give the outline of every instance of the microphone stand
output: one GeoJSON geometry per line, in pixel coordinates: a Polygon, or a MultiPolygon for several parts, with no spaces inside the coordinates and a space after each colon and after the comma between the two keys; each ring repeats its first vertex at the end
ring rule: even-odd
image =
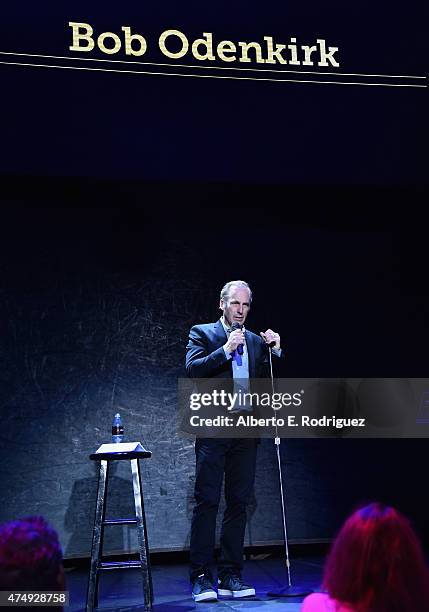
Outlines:
{"type": "MultiPolygon", "coordinates": [[[[277,418],[275,418],[275,443],[278,468],[280,491],[282,515],[285,555],[285,563],[287,571],[287,586],[282,588],[277,591],[271,591],[266,594],[270,597],[303,597],[312,593],[312,590],[292,585],[291,574],[291,567],[289,555],[289,550],[285,503],[283,487],[283,479],[280,452],[280,438],[278,434],[277,418]]],[[[268,344],[270,373],[272,393],[274,395],[274,382],[272,360],[272,347],[268,344]]]]}

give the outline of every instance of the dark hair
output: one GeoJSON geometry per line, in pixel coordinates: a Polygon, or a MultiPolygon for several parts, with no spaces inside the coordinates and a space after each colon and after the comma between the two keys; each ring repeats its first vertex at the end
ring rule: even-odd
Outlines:
{"type": "Polygon", "coordinates": [[[376,502],[359,509],[347,519],[334,542],[326,563],[323,583],[332,598],[349,605],[359,612],[422,612],[429,609],[429,575],[420,543],[409,522],[403,515],[393,508],[376,502]]]}
{"type": "Polygon", "coordinates": [[[64,587],[61,583],[62,573],[62,552],[56,531],[41,516],[33,516],[6,523],[0,526],[0,590],[60,590],[64,587]]]}

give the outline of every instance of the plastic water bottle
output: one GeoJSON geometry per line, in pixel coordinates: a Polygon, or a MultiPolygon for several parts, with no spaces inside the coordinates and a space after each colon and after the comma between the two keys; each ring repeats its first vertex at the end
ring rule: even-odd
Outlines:
{"type": "Polygon", "coordinates": [[[124,436],[124,428],[120,414],[116,413],[114,418],[112,422],[112,443],[119,443],[123,442],[124,436]]]}

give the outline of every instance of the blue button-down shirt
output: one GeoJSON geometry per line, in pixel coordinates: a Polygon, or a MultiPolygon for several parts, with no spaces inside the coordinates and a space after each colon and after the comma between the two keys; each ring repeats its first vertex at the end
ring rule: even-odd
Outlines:
{"type": "MultiPolygon", "coordinates": [[[[234,381],[234,392],[246,393],[250,391],[249,378],[249,359],[246,341],[243,346],[243,354],[241,357],[241,365],[238,365],[235,358],[236,354],[235,350],[233,355],[229,353],[224,349],[225,354],[228,360],[232,359],[232,370],[234,381]]],[[[251,411],[252,407],[249,399],[248,401],[243,403],[239,406],[234,411],[242,410],[251,411]]],[[[222,316],[221,322],[227,337],[231,331],[226,324],[222,316]]],[[[276,356],[280,357],[282,353],[281,348],[280,350],[273,348],[272,351],[276,356]]]]}
{"type": "MultiPolygon", "coordinates": [[[[247,347],[245,342],[243,346],[243,354],[241,357],[242,364],[240,365],[237,364],[237,360],[235,359],[236,351],[234,353],[234,357],[224,349],[227,359],[232,359],[233,378],[241,379],[245,378],[249,378],[249,360],[247,347]]],[[[222,325],[227,336],[228,337],[230,330],[225,323],[222,316],[221,321],[222,325]]]]}
{"type": "MultiPolygon", "coordinates": [[[[227,359],[232,359],[232,370],[234,382],[234,393],[246,393],[250,391],[249,382],[249,358],[246,341],[243,346],[243,354],[241,357],[241,365],[238,365],[236,358],[237,353],[235,350],[233,356],[224,349],[227,359]]],[[[252,406],[245,402],[238,405],[236,405],[236,410],[234,412],[241,410],[252,411],[252,406]]],[[[221,321],[225,332],[228,338],[230,331],[225,322],[222,316],[221,321]]]]}

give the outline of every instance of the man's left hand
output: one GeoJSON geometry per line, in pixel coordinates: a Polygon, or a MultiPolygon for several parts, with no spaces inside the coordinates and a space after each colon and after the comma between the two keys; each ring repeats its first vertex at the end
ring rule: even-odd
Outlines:
{"type": "Polygon", "coordinates": [[[269,329],[264,332],[260,332],[260,334],[262,338],[267,344],[272,344],[270,343],[274,342],[276,343],[271,347],[274,349],[278,351],[279,351],[281,347],[280,344],[280,337],[277,333],[270,329],[269,329]]]}

